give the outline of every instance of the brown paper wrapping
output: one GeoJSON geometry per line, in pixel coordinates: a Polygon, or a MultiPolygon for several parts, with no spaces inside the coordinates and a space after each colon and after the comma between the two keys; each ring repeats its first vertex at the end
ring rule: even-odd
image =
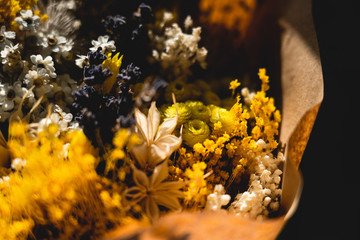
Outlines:
{"type": "Polygon", "coordinates": [[[280,73],[282,94],[281,105],[283,118],[280,133],[280,141],[285,147],[285,155],[286,159],[283,178],[281,205],[283,214],[279,217],[260,221],[242,218],[225,212],[215,213],[208,212],[186,213],[175,213],[166,215],[150,226],[146,228],[142,226],[123,227],[106,235],[103,239],[139,239],[143,240],[178,239],[189,239],[193,240],[202,239],[275,239],[287,221],[296,210],[302,190],[302,178],[298,168],[300,162],[307,143],[323,97],[323,81],[316,36],[311,14],[311,0],[293,0],[289,1],[279,0],[270,0],[265,3],[259,11],[263,13],[267,11],[267,8],[271,9],[268,15],[272,18],[276,15],[278,19],[277,23],[281,30],[280,43],[280,73]]]}

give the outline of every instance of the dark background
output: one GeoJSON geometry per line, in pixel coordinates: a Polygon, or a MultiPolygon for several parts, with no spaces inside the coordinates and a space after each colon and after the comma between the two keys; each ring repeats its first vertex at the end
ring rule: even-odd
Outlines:
{"type": "Polygon", "coordinates": [[[324,80],[324,98],[309,141],[300,166],[304,179],[304,187],[300,203],[297,211],[287,224],[277,240],[288,239],[360,239],[360,155],[360,142],[359,138],[360,118],[359,92],[360,74],[360,14],[359,1],[313,0],[313,17],[318,39],[324,80]]]}

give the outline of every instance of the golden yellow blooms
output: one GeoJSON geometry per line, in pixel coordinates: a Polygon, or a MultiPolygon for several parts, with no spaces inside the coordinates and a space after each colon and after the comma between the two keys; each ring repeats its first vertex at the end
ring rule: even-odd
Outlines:
{"type": "Polygon", "coordinates": [[[238,82],[238,79],[236,79],[230,82],[230,84],[229,89],[232,90],[232,95],[236,94],[235,93],[235,91],[241,84],[242,83],[238,82]]]}
{"type": "MultiPolygon", "coordinates": [[[[115,165],[118,160],[121,160],[125,158],[126,154],[125,146],[129,152],[130,152],[134,145],[142,143],[140,137],[136,134],[131,134],[129,129],[123,128],[122,127],[115,135],[113,139],[114,149],[111,150],[108,157],[106,157],[106,161],[105,174],[112,170],[115,170],[115,165]]],[[[125,178],[124,174],[125,174],[124,169],[120,169],[118,173],[118,177],[121,179],[125,178]]]]}
{"type": "MultiPolygon", "coordinates": [[[[238,95],[237,100],[230,110],[225,109],[212,105],[209,106],[210,112],[210,120],[212,124],[212,131],[208,138],[193,145],[192,149],[181,148],[178,152],[180,156],[176,162],[174,169],[184,169],[189,172],[196,162],[202,162],[206,164],[205,172],[214,172],[207,179],[207,188],[211,191],[216,184],[222,184],[228,187],[234,182],[239,183],[248,165],[257,153],[261,153],[263,149],[268,152],[272,152],[278,145],[276,138],[278,134],[279,124],[281,120],[281,114],[275,107],[273,98],[266,97],[266,92],[269,88],[269,78],[266,74],[266,69],[259,69],[259,77],[262,82],[262,90],[257,92],[251,102],[250,106],[243,106],[238,95]],[[258,139],[264,140],[265,146],[258,147],[258,139]]],[[[183,178],[185,174],[181,171],[172,171],[171,174],[174,179],[183,178]]],[[[236,83],[234,80],[231,89],[236,87],[236,83]]]]}
{"type": "Polygon", "coordinates": [[[104,214],[104,205],[120,207],[120,195],[112,194],[110,204],[104,193],[100,194],[97,188],[101,179],[95,170],[95,164],[98,160],[96,152],[81,130],[69,132],[58,137],[54,134],[57,130],[57,126],[51,125],[44,131],[39,133],[37,139],[32,139],[26,134],[27,128],[24,124],[15,122],[10,125],[8,146],[13,157],[25,160],[26,162],[22,169],[8,174],[8,181],[0,181],[1,192],[0,197],[0,228],[8,231],[0,231],[0,239],[27,239],[28,234],[34,231],[33,227],[45,225],[61,230],[60,237],[68,240],[75,232],[80,235],[91,231],[94,236],[106,230],[107,214],[104,214]],[[82,232],[77,232],[80,228],[82,232]]]}
{"type": "Polygon", "coordinates": [[[187,190],[185,192],[185,200],[184,198],[186,205],[187,205],[191,207],[202,207],[204,206],[206,201],[206,197],[209,193],[208,188],[207,190],[207,185],[204,174],[204,170],[206,169],[207,165],[203,162],[199,162],[194,164],[193,163],[192,168],[190,168],[186,169],[185,174],[186,178],[189,179],[189,182],[187,190]]]}
{"type": "Polygon", "coordinates": [[[242,37],[244,36],[252,18],[253,13],[257,4],[257,0],[221,0],[223,1],[215,0],[201,0],[199,4],[200,9],[202,13],[202,21],[208,23],[215,25],[219,25],[224,27],[230,30],[236,30],[240,32],[242,37]]]}

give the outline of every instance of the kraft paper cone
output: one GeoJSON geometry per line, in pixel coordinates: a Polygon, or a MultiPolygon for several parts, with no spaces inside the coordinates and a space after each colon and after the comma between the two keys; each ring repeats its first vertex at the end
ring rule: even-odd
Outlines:
{"type": "MultiPolygon", "coordinates": [[[[280,60],[279,64],[281,84],[281,107],[283,119],[280,131],[280,143],[285,146],[285,153],[286,159],[283,178],[281,205],[282,212],[281,216],[260,221],[242,218],[225,212],[216,213],[212,212],[204,212],[190,213],[186,212],[169,214],[161,218],[151,226],[146,227],[138,225],[125,226],[106,235],[103,239],[114,240],[139,239],[144,240],[177,239],[189,239],[193,240],[202,239],[275,239],[287,221],[296,210],[301,193],[302,185],[302,177],[298,167],[307,143],[323,97],[323,79],[316,36],[311,14],[311,0],[294,0],[288,1],[274,0],[265,2],[257,12],[262,14],[262,17],[254,15],[254,23],[248,37],[254,36],[261,27],[261,22],[276,17],[278,26],[280,30],[280,60]]],[[[272,84],[275,78],[271,74],[272,84]]]]}

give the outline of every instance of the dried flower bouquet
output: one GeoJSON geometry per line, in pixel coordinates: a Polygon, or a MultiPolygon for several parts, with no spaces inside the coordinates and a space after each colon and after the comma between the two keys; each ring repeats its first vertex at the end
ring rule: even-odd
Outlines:
{"type": "MultiPolygon", "coordinates": [[[[118,227],[133,225],[148,226],[170,212],[184,212],[231,213],[244,219],[260,221],[281,215],[281,206],[283,167],[285,161],[284,150],[279,144],[279,131],[282,118],[273,98],[268,96],[269,78],[265,68],[258,68],[258,86],[248,83],[249,73],[242,69],[234,79],[227,76],[211,77],[206,67],[215,65],[207,60],[208,51],[201,41],[202,27],[194,27],[195,23],[190,14],[182,19],[175,13],[142,3],[136,8],[97,18],[99,29],[88,30],[86,20],[91,17],[92,2],[73,0],[60,1],[12,0],[0,2],[0,44],[1,58],[0,81],[0,125],[2,133],[0,140],[0,230],[0,239],[95,239],[118,227]],[[89,35],[95,40],[89,41],[89,35]]],[[[247,20],[237,30],[244,33],[251,20],[251,12],[255,9],[256,1],[246,1],[251,11],[239,16],[247,20]]],[[[207,17],[216,22],[218,18],[210,0],[200,2],[200,8],[211,12],[207,17]]]]}

